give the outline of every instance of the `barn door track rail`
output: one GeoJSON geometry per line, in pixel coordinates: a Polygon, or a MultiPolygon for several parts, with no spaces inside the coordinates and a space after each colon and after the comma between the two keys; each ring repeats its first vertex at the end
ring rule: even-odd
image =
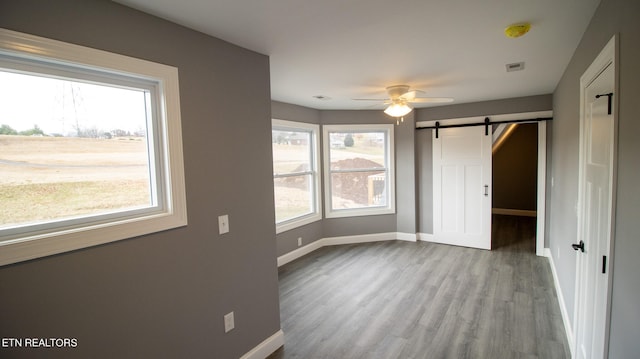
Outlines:
{"type": "Polygon", "coordinates": [[[473,126],[485,126],[485,135],[489,136],[490,132],[489,127],[494,124],[519,123],[530,123],[544,121],[549,121],[553,119],[552,117],[539,118],[529,119],[513,120],[497,121],[491,121],[489,117],[485,117],[484,122],[470,123],[461,124],[445,125],[441,125],[439,121],[435,121],[435,126],[419,127],[415,129],[419,130],[430,129],[435,129],[435,137],[438,138],[440,129],[449,128],[470,127],[473,126]]]}

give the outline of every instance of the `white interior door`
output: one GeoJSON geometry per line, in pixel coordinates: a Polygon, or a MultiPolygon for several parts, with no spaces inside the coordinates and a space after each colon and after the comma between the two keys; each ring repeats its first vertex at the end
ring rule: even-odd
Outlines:
{"type": "Polygon", "coordinates": [[[433,131],[433,169],[434,231],[433,242],[485,249],[491,249],[491,154],[492,136],[485,135],[485,126],[480,126],[440,129],[436,139],[436,131],[433,131]]]}
{"type": "Polygon", "coordinates": [[[614,160],[614,120],[613,107],[614,77],[615,73],[612,55],[609,60],[601,63],[597,60],[582,78],[582,97],[580,187],[579,200],[578,239],[582,244],[573,246],[577,251],[577,260],[575,330],[576,336],[576,358],[603,358],[605,352],[608,291],[608,264],[613,213],[612,202],[614,160]]]}

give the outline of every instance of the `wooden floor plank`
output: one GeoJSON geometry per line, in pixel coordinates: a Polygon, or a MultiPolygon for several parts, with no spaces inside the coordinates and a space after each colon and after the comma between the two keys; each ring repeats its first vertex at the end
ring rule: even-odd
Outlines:
{"type": "Polygon", "coordinates": [[[492,237],[494,250],[488,251],[421,242],[416,243],[395,241],[324,247],[279,269],[282,330],[285,334],[285,346],[271,355],[270,359],[375,358],[570,358],[568,346],[547,259],[535,256],[535,219],[504,216],[494,216],[492,237]]]}

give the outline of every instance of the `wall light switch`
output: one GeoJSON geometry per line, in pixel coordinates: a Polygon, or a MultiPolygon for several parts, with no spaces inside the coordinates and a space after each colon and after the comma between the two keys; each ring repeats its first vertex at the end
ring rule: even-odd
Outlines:
{"type": "Polygon", "coordinates": [[[229,232],[229,219],[228,215],[222,215],[218,217],[219,230],[219,234],[224,234],[229,232]]]}

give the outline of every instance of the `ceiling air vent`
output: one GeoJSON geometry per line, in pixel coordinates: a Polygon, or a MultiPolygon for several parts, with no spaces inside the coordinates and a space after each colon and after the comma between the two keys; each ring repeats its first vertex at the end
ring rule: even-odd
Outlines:
{"type": "Polygon", "coordinates": [[[520,71],[524,69],[525,65],[525,63],[523,62],[520,62],[516,63],[506,64],[506,71],[509,72],[520,71]]]}

